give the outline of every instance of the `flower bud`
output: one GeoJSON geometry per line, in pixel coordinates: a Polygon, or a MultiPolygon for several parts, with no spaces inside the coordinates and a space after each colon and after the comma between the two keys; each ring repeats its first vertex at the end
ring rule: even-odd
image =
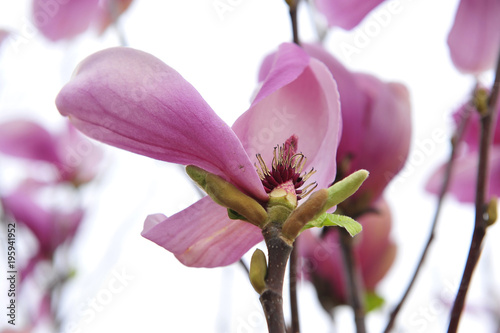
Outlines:
{"type": "Polygon", "coordinates": [[[319,213],[323,208],[328,199],[328,191],[325,189],[321,189],[321,190],[314,192],[306,202],[305,202],[295,210],[292,213],[288,218],[283,225],[282,230],[283,235],[287,237],[288,239],[293,240],[296,238],[304,226],[316,216],[320,214],[319,213]]]}
{"type": "Polygon", "coordinates": [[[267,267],[266,258],[264,252],[259,249],[256,249],[252,256],[251,261],[249,273],[250,282],[257,293],[262,294],[266,288],[266,284],[265,280],[267,272],[267,267]]]}
{"type": "Polygon", "coordinates": [[[219,176],[210,173],[198,167],[192,165],[186,166],[186,171],[191,178],[200,186],[204,189],[209,196],[218,204],[222,206],[230,209],[245,217],[249,222],[260,227],[267,219],[267,214],[265,210],[257,201],[243,193],[235,186],[219,176]]]}

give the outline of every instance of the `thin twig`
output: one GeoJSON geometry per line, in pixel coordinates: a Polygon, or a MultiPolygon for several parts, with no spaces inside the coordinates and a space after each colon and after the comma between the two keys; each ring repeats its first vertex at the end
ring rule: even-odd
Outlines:
{"type": "Polygon", "coordinates": [[[298,308],[297,293],[297,250],[294,246],[290,257],[289,268],[289,292],[290,296],[291,318],[291,333],[299,333],[300,331],[299,312],[298,308]]]}
{"type": "Polygon", "coordinates": [[[395,323],[395,320],[407,298],[414,284],[426,258],[432,242],[435,236],[435,232],[438,222],[445,195],[448,190],[453,169],[457,148],[464,132],[472,111],[472,107],[467,107],[455,132],[451,141],[452,147],[449,158],[445,168],[444,177],[443,182],[438,197],[438,201],[428,238],[412,277],[404,293],[399,302],[392,311],[387,325],[384,331],[386,333],[391,331],[395,323]]]}
{"type": "Polygon", "coordinates": [[[485,115],[481,116],[481,131],[479,151],[479,159],[476,188],[475,209],[476,209],[474,230],[468,256],[460,285],[451,312],[448,333],[453,333],[457,331],[461,315],[465,304],[465,300],[474,270],[478,263],[482,248],[482,242],[486,233],[486,229],[488,225],[485,216],[485,202],[488,188],[489,174],[489,157],[496,117],[496,111],[500,85],[500,57],[499,55],[494,83],[488,103],[488,109],[485,115]]]}
{"type": "Polygon", "coordinates": [[[289,11],[291,22],[292,27],[293,43],[300,45],[300,41],[298,33],[298,28],[297,11],[299,0],[286,0],[287,3],[289,7],[289,11]]]}
{"type": "Polygon", "coordinates": [[[340,242],[344,265],[349,303],[353,310],[354,314],[357,333],[366,333],[364,299],[364,293],[356,261],[353,254],[353,239],[345,229],[340,229],[340,242]]]}

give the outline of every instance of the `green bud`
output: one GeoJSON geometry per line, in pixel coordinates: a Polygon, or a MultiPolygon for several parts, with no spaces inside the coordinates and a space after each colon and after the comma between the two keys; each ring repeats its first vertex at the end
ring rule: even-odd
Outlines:
{"type": "Polygon", "coordinates": [[[488,202],[487,209],[487,213],[488,217],[487,224],[489,226],[493,225],[496,222],[498,215],[497,211],[498,207],[498,198],[494,197],[488,202]]]}
{"type": "Polygon", "coordinates": [[[316,217],[327,211],[329,209],[339,204],[348,198],[356,192],[369,175],[369,171],[362,169],[351,174],[340,181],[335,183],[328,188],[328,198],[323,208],[316,217]]]}
{"type": "Polygon", "coordinates": [[[283,235],[289,239],[293,241],[298,235],[306,224],[319,214],[319,213],[323,208],[328,199],[328,192],[325,188],[315,192],[310,196],[308,200],[301,205],[295,210],[292,213],[288,218],[283,225],[282,230],[283,235]]]}
{"type": "Polygon", "coordinates": [[[186,171],[191,178],[206,191],[213,201],[222,206],[230,209],[246,218],[247,221],[255,225],[262,226],[267,219],[267,212],[257,201],[242,192],[232,184],[226,181],[219,176],[215,175],[195,166],[190,165],[186,167],[186,171]]]}
{"type": "Polygon", "coordinates": [[[267,265],[266,258],[264,252],[259,249],[256,249],[252,256],[250,266],[249,275],[250,281],[253,287],[258,294],[262,294],[265,290],[267,286],[265,280],[267,273],[267,265]]]}
{"type": "Polygon", "coordinates": [[[488,111],[489,94],[487,90],[482,88],[480,88],[475,91],[473,99],[473,102],[476,109],[480,114],[481,115],[486,115],[488,111]]]}

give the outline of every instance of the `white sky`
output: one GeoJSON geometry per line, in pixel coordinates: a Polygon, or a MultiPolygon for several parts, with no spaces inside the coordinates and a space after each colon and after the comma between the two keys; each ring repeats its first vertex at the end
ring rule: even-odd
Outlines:
{"type": "MultiPolygon", "coordinates": [[[[257,296],[238,265],[215,269],[198,269],[183,267],[171,254],[139,236],[144,218],[153,213],[173,214],[197,200],[197,193],[180,168],[95,143],[110,153],[104,163],[108,168],[88,192],[89,218],[76,241],[75,251],[70,255],[80,274],[68,288],[70,297],[64,302],[68,320],[63,332],[147,331],[155,332],[265,332],[266,328],[257,296]],[[134,278],[116,284],[116,274],[125,274],[134,278]],[[96,303],[95,311],[89,301],[96,297],[96,303]]],[[[423,192],[423,184],[435,167],[445,160],[448,150],[448,142],[427,143],[436,131],[451,132],[449,114],[462,102],[474,83],[472,78],[459,74],[450,63],[445,41],[458,1],[429,1],[390,0],[376,12],[395,6],[399,9],[381,26],[380,31],[368,30],[380,23],[373,14],[353,32],[332,31],[325,45],[351,69],[370,72],[384,79],[402,82],[408,86],[412,97],[414,126],[412,150],[404,175],[395,180],[386,195],[395,215],[393,235],[399,246],[397,262],[378,290],[386,297],[388,306],[368,317],[368,325],[374,333],[383,329],[388,312],[404,288],[425,240],[435,205],[435,199],[423,192]],[[340,48],[345,42],[358,47],[359,53],[347,58],[340,48]],[[358,44],[362,32],[370,34],[365,45],[358,44]]],[[[213,7],[215,0],[168,1],[136,1],[120,22],[130,46],[153,54],[181,73],[201,94],[221,117],[230,124],[248,107],[261,59],[283,42],[290,40],[290,24],[283,0],[220,0],[234,7],[221,18],[213,7]]],[[[0,6],[0,27],[12,29],[25,37],[16,48],[8,42],[0,51],[0,121],[23,116],[37,119],[51,128],[60,128],[62,120],[54,105],[55,96],[78,62],[95,51],[117,45],[118,40],[112,29],[99,38],[91,31],[70,42],[50,43],[30,28],[28,1],[1,1],[0,6]]],[[[441,301],[449,301],[460,278],[472,230],[473,206],[460,206],[449,199],[427,264],[408,303],[401,313],[398,323],[401,332],[443,332],[449,312],[441,301]]],[[[500,236],[495,226],[486,240],[486,248],[469,298],[475,307],[485,306],[487,281],[484,276],[495,273],[490,281],[498,280],[498,263],[491,261],[491,253],[500,250],[491,241],[500,236]]],[[[318,305],[310,285],[302,282],[299,293],[303,332],[333,332],[328,319],[318,305]]],[[[480,316],[467,315],[462,322],[462,332],[488,327],[489,322],[480,316]]],[[[353,332],[349,311],[343,308],[338,311],[338,332],[353,332]]],[[[303,41],[313,40],[309,13],[301,9],[300,19],[303,41]]],[[[10,176],[0,174],[0,180],[7,184],[10,176]]]]}

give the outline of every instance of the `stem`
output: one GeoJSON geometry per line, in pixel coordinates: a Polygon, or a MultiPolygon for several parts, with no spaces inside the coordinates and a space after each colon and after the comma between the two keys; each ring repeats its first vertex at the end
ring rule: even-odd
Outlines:
{"type": "Polygon", "coordinates": [[[299,314],[298,310],[297,291],[297,251],[295,247],[292,251],[290,258],[289,273],[289,292],[290,296],[291,316],[291,333],[299,333],[300,331],[299,314]]]}
{"type": "Polygon", "coordinates": [[[455,132],[451,141],[452,143],[452,147],[445,171],[444,176],[443,183],[438,196],[438,201],[428,238],[412,277],[402,297],[399,302],[392,311],[390,315],[389,321],[384,331],[384,333],[390,332],[395,324],[395,320],[408,296],[414,284],[426,258],[432,242],[435,236],[435,232],[438,222],[445,195],[448,190],[453,169],[456,154],[458,145],[464,132],[469,118],[473,108],[467,108],[455,132]]]}
{"type": "Polygon", "coordinates": [[[271,222],[265,226],[262,232],[267,246],[269,259],[268,270],[265,281],[266,283],[266,290],[261,294],[260,299],[267,321],[269,333],[285,333],[286,329],[283,311],[283,300],[282,296],[283,284],[288,259],[291,253],[293,248],[291,244],[281,237],[281,226],[271,222]]]}
{"type": "Polygon", "coordinates": [[[353,239],[345,229],[340,229],[340,241],[344,264],[346,279],[349,303],[353,310],[354,314],[357,333],[366,333],[364,303],[363,299],[364,295],[362,284],[360,280],[360,275],[358,271],[356,261],[353,254],[353,239]]]}
{"type": "Polygon", "coordinates": [[[488,103],[488,109],[486,114],[481,117],[481,131],[479,153],[479,160],[476,189],[475,208],[476,209],[474,230],[468,256],[460,285],[452,308],[448,330],[449,333],[456,332],[464,306],[467,293],[472,277],[475,268],[479,260],[482,248],[482,242],[486,233],[487,223],[487,219],[485,219],[485,203],[488,186],[489,164],[489,156],[495,122],[495,114],[499,91],[500,77],[500,57],[499,55],[494,83],[488,103]]]}
{"type": "Polygon", "coordinates": [[[292,26],[293,42],[294,43],[298,45],[300,45],[300,41],[298,33],[297,9],[299,0],[286,0],[286,1],[289,6],[289,12],[292,26]]]}

